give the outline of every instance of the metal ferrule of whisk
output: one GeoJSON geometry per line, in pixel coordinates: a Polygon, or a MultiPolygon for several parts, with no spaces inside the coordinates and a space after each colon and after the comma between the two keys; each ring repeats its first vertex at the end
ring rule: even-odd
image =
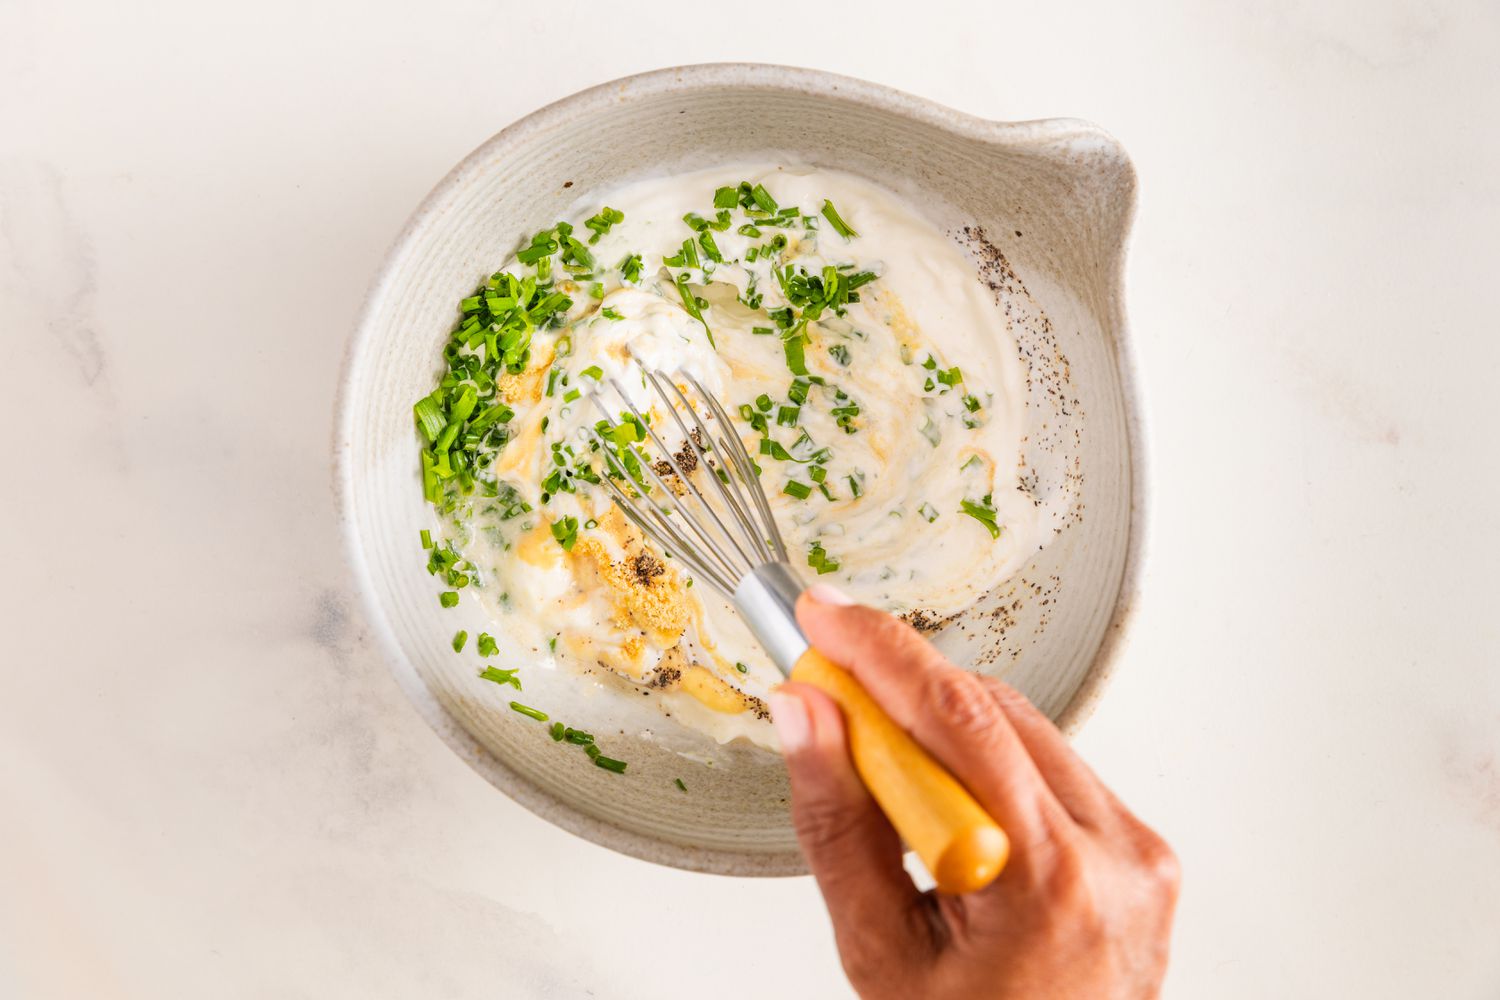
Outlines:
{"type": "Polygon", "coordinates": [[[643,367],[644,378],[684,442],[675,453],[614,379],[606,381],[636,422],[628,428],[610,413],[597,392],[590,395],[609,433],[590,432],[614,475],[600,478],[623,513],[667,555],[680,561],[695,579],[706,583],[733,601],[747,625],[778,668],[786,675],[810,645],[795,621],[793,607],[804,586],[787,561],[787,552],[753,463],[722,404],[689,373],[668,374],[643,367]],[[648,460],[638,439],[641,427],[660,459],[648,460]]]}

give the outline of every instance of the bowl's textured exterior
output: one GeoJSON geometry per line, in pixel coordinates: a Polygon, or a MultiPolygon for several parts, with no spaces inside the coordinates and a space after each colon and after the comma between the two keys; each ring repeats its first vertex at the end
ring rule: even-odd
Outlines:
{"type": "MultiPolygon", "coordinates": [[[[778,757],[753,748],[701,746],[691,758],[677,754],[689,737],[658,721],[644,738],[636,725],[596,730],[611,754],[631,761],[627,776],[612,775],[546,738],[544,727],[504,708],[506,697],[475,680],[476,660],[453,654],[448,641],[459,627],[474,633],[486,625],[470,601],[454,612],[440,609],[416,536],[433,523],[420,492],[410,404],[430,388],[457,300],[500,263],[522,236],[554,221],[581,193],[643,176],[753,158],[775,158],[851,171],[905,194],[972,251],[1030,367],[1026,475],[1041,492],[1066,491],[1076,499],[1068,525],[1020,575],[936,633],[936,642],[957,661],[1009,679],[1066,729],[1077,726],[1097,697],[1131,607],[1141,539],[1142,469],[1122,299],[1123,256],[1134,207],[1134,170],[1116,141],[1095,126],[1069,119],[1006,124],[980,120],[883,87],[815,71],[728,63],[657,71],[592,88],[534,113],[491,138],[450,173],[417,210],[391,250],[370,294],[346,361],[335,447],[342,526],[370,616],[401,685],[441,737],[486,778],[534,812],[587,839],[642,858],[686,868],[743,876],[804,872],[787,817],[785,776],[778,757]]],[[[602,726],[611,706],[587,685],[549,671],[527,671],[525,699],[574,724],[602,726]]]]}

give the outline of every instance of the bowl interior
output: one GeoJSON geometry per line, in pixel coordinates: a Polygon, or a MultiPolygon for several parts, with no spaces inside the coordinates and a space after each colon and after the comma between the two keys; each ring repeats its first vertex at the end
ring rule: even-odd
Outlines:
{"type": "Polygon", "coordinates": [[[522,120],[481,147],[438,186],[398,240],[374,289],[348,360],[338,443],[343,518],[354,567],[399,681],[438,733],[479,772],[532,810],[595,842],[658,862],[732,874],[779,874],[803,871],[789,825],[785,774],[777,757],[754,748],[701,743],[651,710],[626,706],[569,676],[531,670],[524,698],[572,725],[591,727],[631,769],[616,777],[550,741],[543,726],[506,709],[508,695],[476,679],[477,660],[451,651],[454,631],[492,628],[472,601],[442,610],[418,540],[419,529],[436,525],[421,496],[411,403],[430,389],[458,299],[499,264],[522,236],[553,222],[583,193],[638,178],[740,160],[771,159],[837,168],[869,178],[906,196],[972,251],[980,277],[993,290],[1030,369],[1026,471],[1038,491],[1064,490],[1075,499],[1067,527],[1023,571],[933,638],[956,661],[1004,677],[1065,726],[1081,717],[1102,675],[1109,634],[1120,626],[1134,519],[1128,378],[1121,364],[1120,260],[1133,206],[1134,174],[1115,141],[1091,126],[1069,120],[1001,125],[976,120],[889,90],[824,74],[758,66],[714,66],[650,74],[587,91],[522,120]]]}

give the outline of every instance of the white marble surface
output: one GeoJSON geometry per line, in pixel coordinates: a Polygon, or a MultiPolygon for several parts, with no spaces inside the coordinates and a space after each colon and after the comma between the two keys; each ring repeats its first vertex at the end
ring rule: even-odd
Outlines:
{"type": "Polygon", "coordinates": [[[838,996],[844,990],[816,894],[808,880],[743,882],[657,869],[565,836],[508,802],[446,750],[405,703],[365,635],[333,529],[328,462],[333,384],[363,288],[408,211],[452,162],[512,118],[585,85],[672,62],[742,59],[802,63],[871,78],[995,118],[1086,116],[1115,131],[1138,160],[1143,194],[1131,271],[1131,305],[1148,398],[1154,503],[1150,564],[1132,645],[1079,746],[1111,783],[1176,844],[1187,869],[1170,997],[1494,998],[1500,991],[1500,641],[1495,610],[1500,264],[1500,10],[1493,2],[1365,3],[994,5],[677,5],[629,21],[601,12],[558,20],[542,3],[65,3],[0,1],[0,388],[9,422],[1,484],[0,996],[73,998],[838,996]]]}

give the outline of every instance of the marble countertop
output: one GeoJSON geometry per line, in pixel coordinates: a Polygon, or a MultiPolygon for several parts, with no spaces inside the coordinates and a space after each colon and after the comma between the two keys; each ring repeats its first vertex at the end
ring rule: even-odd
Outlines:
{"type": "Polygon", "coordinates": [[[12,0],[0,6],[0,385],[9,418],[0,491],[4,618],[0,657],[0,995],[37,998],[842,996],[846,990],[810,880],[740,881],[659,869],[562,834],[504,798],[447,750],[405,702],[366,633],[334,530],[329,465],[333,392],[346,337],[367,282],[408,212],[454,161],[515,117],[588,84],[675,62],[738,59],[807,64],[884,82],[994,119],[1085,116],[1114,131],[1136,158],[1143,188],[1129,281],[1148,415],[1153,495],[1149,561],[1130,648],[1078,746],[1110,783],[1177,846],[1186,872],[1169,997],[1493,998],[1500,990],[1500,653],[1496,447],[1500,233],[1500,8],[1488,2],[1264,4],[1060,5],[885,4],[670,8],[650,17],[556,16],[547,5],[473,2],[59,3],[12,0]]]}

